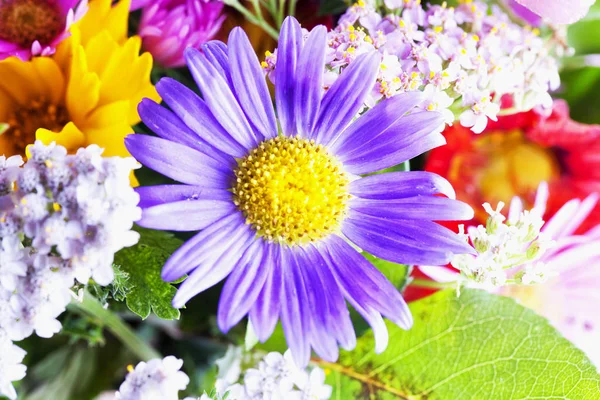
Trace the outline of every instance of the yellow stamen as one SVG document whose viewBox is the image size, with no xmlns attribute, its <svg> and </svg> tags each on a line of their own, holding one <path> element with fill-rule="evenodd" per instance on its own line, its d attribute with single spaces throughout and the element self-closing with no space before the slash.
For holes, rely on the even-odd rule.
<svg viewBox="0 0 600 400">
<path fill-rule="evenodd" d="M 233 188 L 234 202 L 244 214 L 247 224 L 251 225 L 258 235 L 270 241 L 292 245 L 309 243 L 323 238 L 337 230 L 346 212 L 347 201 L 350 197 L 347 190 L 349 180 L 334 157 L 327 153 L 324 147 L 306 139 L 283 137 L 278 137 L 263 142 L 245 157 L 238 160 L 238 167 L 235 171 L 236 182 Z"/>
</svg>

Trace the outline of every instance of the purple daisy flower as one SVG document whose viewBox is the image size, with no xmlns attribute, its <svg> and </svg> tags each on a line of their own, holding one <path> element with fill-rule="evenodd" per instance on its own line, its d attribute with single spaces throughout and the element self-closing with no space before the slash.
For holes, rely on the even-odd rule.
<svg viewBox="0 0 600 400">
<path fill-rule="evenodd" d="M 204 97 L 166 77 L 156 87 L 170 111 L 147 99 L 138 107 L 143 120 L 159 137 L 135 134 L 125 138 L 128 149 L 141 163 L 183 184 L 138 188 L 143 214 L 140 224 L 148 228 L 182 231 L 201 231 L 174 253 L 164 266 L 162 277 L 169 282 L 188 274 L 172 304 L 179 308 L 194 296 L 226 278 L 219 305 L 218 324 L 226 332 L 247 315 L 260 341 L 266 341 L 280 319 L 296 363 L 306 366 L 312 349 L 325 360 L 336 361 L 339 347 L 351 350 L 357 342 L 346 303 L 350 303 L 374 329 L 377 352 L 384 351 L 389 336 L 382 315 L 406 330 L 412 325 L 411 313 L 398 290 L 350 243 L 388 261 L 411 264 L 427 263 L 439 265 L 448 263 L 454 254 L 473 251 L 456 234 L 432 221 L 471 219 L 474 213 L 468 205 L 436 194 L 454 197 L 453 189 L 445 179 L 427 172 L 396 172 L 360 177 L 408 160 L 445 142 L 437 128 L 444 123 L 441 114 L 414 109 L 423 100 L 422 93 L 405 93 L 383 101 L 353 122 L 374 84 L 380 59 L 376 52 L 359 57 L 324 94 L 322 90 L 323 69 L 326 46 L 326 29 L 322 26 L 315 27 L 303 43 L 301 25 L 293 18 L 287 18 L 282 27 L 277 60 L 275 96 L 276 116 L 261 66 L 244 32 L 238 27 L 231 32 L 227 46 L 220 42 L 209 42 L 199 50 L 187 49 L 186 61 Z"/>
<path fill-rule="evenodd" d="M 185 65 L 184 50 L 188 47 L 198 48 L 202 44 L 207 42 L 214 37 L 220 28 L 225 18 L 222 12 L 224 4 L 219 0 L 160 0 L 156 1 L 142 0 L 133 0 L 132 9 L 143 7 L 139 30 L 139 34 L 143 39 L 144 48 L 151 53 L 156 61 L 166 68 L 180 67 Z"/>
<path fill-rule="evenodd" d="M 1 0 L 0 5 L 0 60 L 11 56 L 15 56 L 25 61 L 34 56 L 46 56 L 54 54 L 57 45 L 69 35 L 68 31 L 71 25 L 83 17 L 87 11 L 87 1 L 71 0 Z M 78 3 L 80 3 L 75 12 L 74 9 Z"/>
</svg>

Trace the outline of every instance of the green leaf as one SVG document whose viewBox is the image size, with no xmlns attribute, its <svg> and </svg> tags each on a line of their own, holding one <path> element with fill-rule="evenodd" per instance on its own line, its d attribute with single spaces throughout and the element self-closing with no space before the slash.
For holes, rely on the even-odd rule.
<svg viewBox="0 0 600 400">
<path fill-rule="evenodd" d="M 600 90 L 600 68 L 594 67 L 565 70 L 561 75 L 563 90 L 560 95 L 569 103 L 571 117 L 578 121 L 591 124 L 596 124 L 600 123 L 600 96 L 597 95 Z"/>
<path fill-rule="evenodd" d="M 409 282 L 409 278 L 412 271 L 412 266 L 402 264 L 398 264 L 379 258 L 363 251 L 363 254 L 378 270 L 382 272 L 393 285 L 401 292 L 404 290 Z"/>
<path fill-rule="evenodd" d="M 181 246 L 182 241 L 167 232 L 150 230 L 137 227 L 134 229 L 139 232 L 141 236 L 138 244 L 120 251 L 115 255 L 115 264 L 120 265 L 121 270 L 128 275 L 128 279 L 120 283 L 125 286 L 121 288 L 121 293 L 126 292 L 126 303 L 129 309 L 144 319 L 148 317 L 152 310 L 159 318 L 170 320 L 179 318 L 181 312 L 170 305 L 177 289 L 170 283 L 164 282 L 160 275 L 162 267 L 170 255 Z"/>
<path fill-rule="evenodd" d="M 577 55 L 587 54 L 600 53 L 600 42 L 598 39 L 598 35 L 600 35 L 600 2 L 596 2 L 590 9 L 586 17 L 578 22 L 569 26 L 567 33 L 568 43 L 575 51 Z"/>
<path fill-rule="evenodd" d="M 458 299 L 454 290 L 447 290 L 410 305 L 416 323 L 410 331 L 404 331 L 388 323 L 390 335 L 389 346 L 383 354 L 375 355 L 372 332 L 360 339 L 355 351 L 342 353 L 338 364 L 319 362 L 328 373 L 327 380 L 335 389 L 331 399 L 409 399 L 414 400 L 455 399 L 466 400 L 495 399 L 597 399 L 600 392 L 600 376 L 585 355 L 564 338 L 543 318 L 516 303 L 513 299 L 498 296 L 476 290 L 464 290 Z"/>
<path fill-rule="evenodd" d="M 112 264 L 114 276 L 113 282 L 106 286 L 99 285 L 93 281 L 90 281 L 86 286 L 88 291 L 103 304 L 107 304 L 109 299 L 114 299 L 120 302 L 124 301 L 130 289 L 129 278 L 129 274 L 121 269 L 120 265 Z M 81 288 L 83 288 L 82 284 Z"/>
<path fill-rule="evenodd" d="M 81 340 L 86 341 L 89 347 L 91 347 L 105 344 L 105 340 L 102 327 L 93 320 L 93 319 L 86 316 L 79 316 L 72 313 L 66 313 L 62 325 L 61 335 L 65 335 L 69 337 L 71 343 L 75 343 Z"/>
<path fill-rule="evenodd" d="M 318 12 L 318 16 L 336 15 L 344 13 L 348 7 L 352 5 L 353 1 L 349 0 L 323 0 L 320 5 Z"/>
</svg>

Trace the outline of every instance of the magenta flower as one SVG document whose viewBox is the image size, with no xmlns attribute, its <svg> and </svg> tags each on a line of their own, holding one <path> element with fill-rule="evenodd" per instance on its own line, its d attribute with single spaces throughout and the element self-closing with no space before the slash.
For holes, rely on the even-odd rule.
<svg viewBox="0 0 600 400">
<path fill-rule="evenodd" d="M 165 67 L 180 67 L 185 65 L 184 50 L 188 47 L 199 48 L 201 44 L 205 43 L 212 39 L 220 28 L 225 17 L 222 13 L 223 2 L 218 0 L 133 0 L 132 9 L 143 7 L 139 30 L 139 34 L 143 39 L 144 48 L 151 53 L 156 61 Z"/>
<path fill-rule="evenodd" d="M 587 13 L 591 5 L 594 4 L 595 0 L 517 0 L 515 1 L 550 22 L 556 24 L 568 24 L 573 23 L 584 17 Z"/>
<path fill-rule="evenodd" d="M 48 56 L 54 53 L 58 44 L 69 35 L 68 31 L 71 25 L 83 17 L 87 11 L 87 0 L 82 1 L 74 12 L 74 8 L 80 0 L 1 0 L 0 5 L 0 60 L 11 56 L 15 56 L 25 61 L 34 56 Z"/>
</svg>

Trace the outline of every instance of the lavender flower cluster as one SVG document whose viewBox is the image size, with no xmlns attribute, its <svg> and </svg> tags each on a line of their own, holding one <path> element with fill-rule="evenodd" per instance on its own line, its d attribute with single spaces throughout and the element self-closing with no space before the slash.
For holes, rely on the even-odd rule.
<svg viewBox="0 0 600 400">
<path fill-rule="evenodd" d="M 29 149 L 30 156 L 24 165 L 20 156 L 0 157 L 0 340 L 19 341 L 35 333 L 41 337 L 50 337 L 62 328 L 57 318 L 66 308 L 72 297 L 72 288 L 76 280 L 85 285 L 91 277 L 100 285 L 109 284 L 113 279 L 112 265 L 114 253 L 124 247 L 136 244 L 139 234 L 131 230 L 133 223 L 141 217 L 141 211 L 137 206 L 140 196 L 130 187 L 129 176 L 138 163 L 132 158 L 102 158 L 102 149 L 94 145 L 81 149 L 74 155 L 68 155 L 64 147 L 53 144 L 47 146 L 38 141 Z M 0 371 L 5 363 L 13 363 L 21 357 L 9 357 L 20 352 L 6 343 L 12 352 L 0 352 Z M 7 389 L 0 392 L 12 396 L 13 392 Z"/>
<path fill-rule="evenodd" d="M 385 0 L 385 11 L 379 11 L 371 3 L 361 0 L 346 11 L 335 28 L 328 35 L 328 50 L 324 60 L 326 72 L 323 85 L 326 90 L 339 76 L 342 70 L 360 55 L 375 49 L 381 53 L 381 63 L 376 83 L 365 104 L 369 109 L 382 99 L 407 91 L 423 91 L 427 99 L 420 105 L 423 109 L 442 112 L 448 125 L 456 121 L 478 133 L 485 129 L 488 119 L 495 120 L 500 110 L 500 100 L 505 95 L 511 96 L 514 112 L 531 110 L 535 105 L 550 109 L 552 101 L 548 91 L 557 88 L 560 82 L 557 62 L 549 51 L 549 42 L 540 37 L 538 30 L 516 24 L 497 6 L 488 7 L 484 2 L 465 0 L 456 8 L 444 5 L 429 5 L 426 10 L 419 0 Z M 274 69 L 277 54 L 268 52 L 263 67 L 269 73 Z"/>
</svg>

